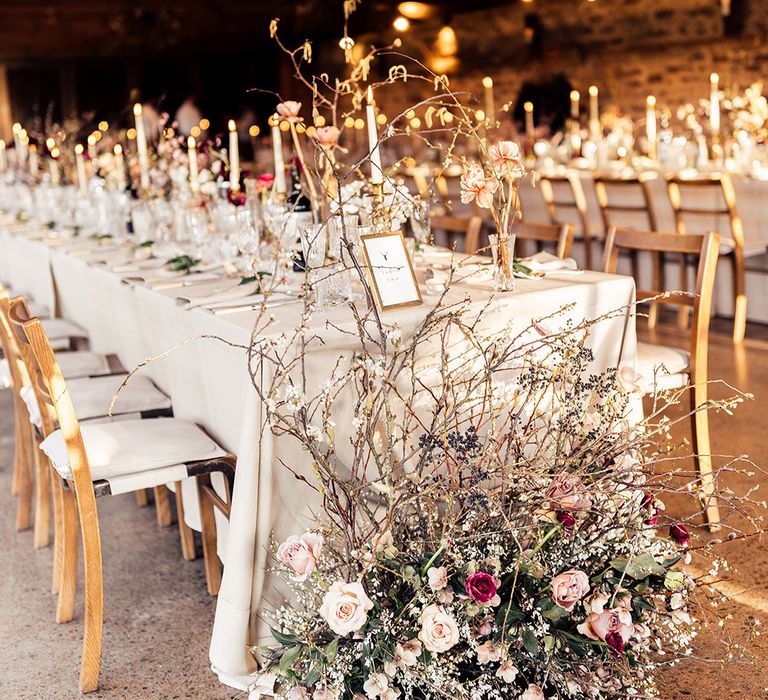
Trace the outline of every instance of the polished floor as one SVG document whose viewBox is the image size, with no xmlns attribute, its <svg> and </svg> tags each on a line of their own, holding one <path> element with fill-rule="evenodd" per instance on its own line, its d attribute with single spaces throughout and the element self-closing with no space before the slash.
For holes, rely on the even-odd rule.
<svg viewBox="0 0 768 700">
<path fill-rule="evenodd" d="M 223 700 L 234 696 L 219 685 L 208 667 L 207 651 L 215 603 L 206 593 L 201 561 L 186 562 L 181 559 L 176 528 L 158 528 L 151 508 L 139 509 L 131 495 L 99 499 L 105 557 L 105 638 L 101 689 L 89 697 L 127 700 L 193 698 L 201 700 Z M 50 593 L 51 550 L 33 551 L 31 532 L 14 532 L 15 500 L 9 495 L 12 452 L 12 412 L 9 392 L 0 392 L 0 641 L 0 700 L 60 700 L 77 697 L 81 625 L 81 606 L 74 621 L 65 625 L 54 624 L 54 598 Z M 720 547 L 733 568 L 718 585 L 735 599 L 718 612 L 732 616 L 721 630 L 713 616 L 703 628 L 697 640 L 694 658 L 661 674 L 661 697 L 665 700 L 736 698 L 743 700 L 768 699 L 768 638 L 748 635 L 748 619 L 768 616 L 768 541 L 755 536 Z M 768 466 L 768 328 L 751 327 L 743 347 L 735 350 L 728 337 L 729 324 L 717 321 L 710 354 L 710 375 L 756 395 L 732 416 L 712 413 L 713 451 L 716 455 L 749 454 L 756 464 Z M 767 479 L 758 470 L 754 476 L 730 475 L 724 483 L 739 494 Z M 668 499 L 668 512 L 678 515 L 690 512 L 694 502 L 683 495 Z M 744 647 L 745 658 L 723 663 L 732 648 L 722 642 L 725 638 Z M 666 342 L 684 344 L 684 337 L 667 326 L 656 334 Z M 733 516 L 734 525 L 743 525 L 743 519 Z M 677 436 L 686 436 L 687 422 Z M 753 498 L 767 498 L 761 489 Z"/>
</svg>

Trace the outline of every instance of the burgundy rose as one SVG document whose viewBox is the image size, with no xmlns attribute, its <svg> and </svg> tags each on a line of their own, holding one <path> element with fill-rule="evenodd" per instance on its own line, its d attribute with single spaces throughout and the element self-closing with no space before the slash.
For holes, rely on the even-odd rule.
<svg viewBox="0 0 768 700">
<path fill-rule="evenodd" d="M 574 516 L 570 513 L 565 511 L 558 511 L 556 515 L 558 521 L 563 525 L 564 529 L 568 531 L 572 530 L 575 524 L 575 520 Z"/>
<path fill-rule="evenodd" d="M 658 520 L 658 510 L 655 497 L 651 493 L 646 493 L 643 498 L 641 505 L 643 509 L 648 511 L 648 517 L 644 520 L 644 524 L 651 526 L 656 524 Z"/>
<path fill-rule="evenodd" d="M 485 572 L 478 572 L 468 577 L 465 583 L 465 589 L 469 597 L 477 603 L 486 603 L 492 600 L 497 592 L 497 586 L 493 577 L 489 574 Z"/>
<path fill-rule="evenodd" d="M 625 645 L 624 639 L 619 631 L 615 631 L 607 634 L 605 640 L 610 649 L 612 656 L 617 657 L 623 653 Z"/>
<path fill-rule="evenodd" d="M 679 544 L 683 546 L 687 545 L 690 539 L 690 535 L 686 526 L 682 523 L 675 523 L 670 526 L 669 531 L 670 537 L 676 541 Z"/>
</svg>

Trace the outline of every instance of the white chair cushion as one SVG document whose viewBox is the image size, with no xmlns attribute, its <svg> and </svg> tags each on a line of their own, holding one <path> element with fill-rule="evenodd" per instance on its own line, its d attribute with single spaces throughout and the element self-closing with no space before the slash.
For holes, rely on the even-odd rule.
<svg viewBox="0 0 768 700">
<path fill-rule="evenodd" d="M 752 257 L 764 254 L 766 251 L 766 245 L 762 243 L 758 242 L 745 241 L 744 248 L 744 257 Z M 721 237 L 720 241 L 719 250 L 719 255 L 727 255 L 736 248 L 733 239 L 725 237 Z"/>
<path fill-rule="evenodd" d="M 41 323 L 50 341 L 61 339 L 78 338 L 88 338 L 87 332 L 75 324 L 64 319 L 55 318 L 53 319 L 43 319 Z"/>
<path fill-rule="evenodd" d="M 112 399 L 127 375 L 122 374 L 71 380 L 67 385 L 77 417 L 80 421 L 107 416 Z M 171 400 L 156 388 L 154 384 L 147 377 L 133 377 L 120 392 L 113 408 L 112 415 L 140 413 L 144 411 L 165 410 L 171 408 Z M 30 421 L 39 428 L 43 426 L 32 386 L 22 387 L 20 395 L 26 404 Z"/>
<path fill-rule="evenodd" d="M 686 351 L 669 346 L 638 342 L 636 370 L 641 377 L 640 386 L 644 393 L 681 388 L 687 385 L 689 380 L 690 354 Z"/>
<path fill-rule="evenodd" d="M 83 377 L 90 377 L 108 374 L 111 372 L 107 356 L 89 351 L 74 351 L 70 352 L 56 353 L 56 359 L 63 376 L 66 379 L 73 379 Z"/>
<path fill-rule="evenodd" d="M 7 359 L 3 358 L 0 361 L 0 389 L 8 389 L 11 385 L 11 376 L 9 367 Z"/>
<path fill-rule="evenodd" d="M 37 302 L 27 300 L 27 305 L 30 312 L 31 316 L 37 317 L 41 319 L 48 319 L 50 316 L 50 310 L 44 305 Z"/>
<path fill-rule="evenodd" d="M 174 418 L 157 418 L 142 420 L 80 425 L 93 480 L 98 480 L 157 469 L 197 461 L 213 459 L 228 454 L 192 422 Z M 61 476 L 66 479 L 72 479 L 71 466 L 62 431 L 57 430 L 41 442 L 41 448 Z"/>
</svg>

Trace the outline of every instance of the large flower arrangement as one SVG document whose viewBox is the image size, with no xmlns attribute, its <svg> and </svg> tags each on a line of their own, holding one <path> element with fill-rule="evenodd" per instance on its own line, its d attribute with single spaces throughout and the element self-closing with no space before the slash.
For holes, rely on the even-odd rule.
<svg viewBox="0 0 768 700">
<path fill-rule="evenodd" d="M 688 527 L 684 522 L 662 521 L 664 482 L 652 473 L 670 424 L 657 413 L 639 423 L 630 421 L 633 388 L 625 370 L 591 374 L 592 353 L 584 346 L 591 322 L 555 330 L 552 318 L 500 337 L 481 333 L 482 317 L 463 304 L 438 308 L 406 343 L 396 327 L 381 326 L 382 336 L 360 330 L 364 348 L 348 369 L 338 368 L 316 397 L 305 394 L 290 347 L 300 339 L 305 354 L 313 343 L 300 328 L 292 338 L 255 341 L 254 354 L 273 368 L 275 379 L 264 395 L 273 432 L 295 435 L 312 457 L 315 479 L 308 485 L 321 493 L 323 506 L 315 526 L 275 547 L 275 569 L 294 593 L 272 616 L 273 646 L 254 649 L 263 666 L 252 692 L 292 700 L 436 698 L 656 698 L 654 670 L 688 655 L 697 630 L 692 613 L 697 582 L 679 564 L 690 561 Z M 356 399 L 352 429 L 336 428 L 335 401 L 350 390 Z M 426 361 L 423 348 L 430 344 L 454 350 Z M 468 340 L 459 350 L 448 341 L 454 330 Z"/>
</svg>

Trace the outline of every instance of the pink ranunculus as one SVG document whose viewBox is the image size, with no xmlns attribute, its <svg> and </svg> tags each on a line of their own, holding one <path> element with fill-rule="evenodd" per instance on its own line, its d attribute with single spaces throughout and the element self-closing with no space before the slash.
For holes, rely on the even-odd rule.
<svg viewBox="0 0 768 700">
<path fill-rule="evenodd" d="M 341 131 L 335 126 L 326 126 L 316 128 L 316 139 L 319 145 L 324 148 L 330 148 L 336 145 Z"/>
<path fill-rule="evenodd" d="M 685 524 L 681 523 L 673 523 L 669 529 L 670 536 L 679 544 L 683 546 L 687 545 L 690 539 L 690 534 Z"/>
<path fill-rule="evenodd" d="M 293 101 L 285 101 L 278 104 L 276 108 L 278 114 L 282 120 L 293 123 L 297 123 L 303 121 L 299 114 L 302 104 L 301 102 Z"/>
<path fill-rule="evenodd" d="M 569 474 L 561 474 L 550 483 L 545 492 L 546 497 L 551 503 L 554 509 L 575 512 L 588 510 L 591 506 L 591 500 L 583 483 L 578 476 Z"/>
<path fill-rule="evenodd" d="M 292 580 L 299 582 L 304 581 L 313 571 L 319 558 L 324 542 L 324 537 L 320 533 L 307 532 L 300 536 L 293 535 L 280 545 L 277 552 L 278 559 L 293 572 Z"/>
<path fill-rule="evenodd" d="M 592 611 L 583 623 L 577 626 L 578 631 L 591 639 L 606 641 L 607 636 L 612 633 L 619 633 L 624 643 L 628 641 L 634 629 L 631 613 L 625 607 L 619 607 L 597 613 Z"/>
<path fill-rule="evenodd" d="M 465 582 L 465 589 L 468 596 L 477 603 L 487 603 L 495 597 L 497 592 L 497 584 L 492 575 L 485 572 L 478 572 L 468 577 Z"/>
<path fill-rule="evenodd" d="M 577 570 L 570 570 L 560 574 L 553 579 L 551 583 L 553 601 L 560 607 L 570 612 L 575 606 L 586 594 L 590 589 L 589 580 L 587 576 L 584 572 Z"/>
<path fill-rule="evenodd" d="M 521 159 L 521 152 L 517 143 L 507 140 L 494 145 L 489 148 L 489 156 L 495 172 L 500 176 L 504 177 L 510 175 L 522 175 L 524 172 L 524 166 Z"/>
<path fill-rule="evenodd" d="M 499 184 L 495 178 L 487 178 L 482 168 L 476 164 L 471 164 L 463 174 L 460 181 L 462 203 L 467 204 L 475 201 L 479 207 L 487 209 L 493 205 L 494 195 L 498 188 Z"/>
</svg>

